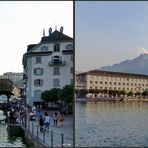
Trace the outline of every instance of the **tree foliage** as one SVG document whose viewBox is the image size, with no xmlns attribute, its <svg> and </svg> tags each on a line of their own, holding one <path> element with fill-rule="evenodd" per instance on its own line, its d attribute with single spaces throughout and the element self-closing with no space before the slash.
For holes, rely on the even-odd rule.
<svg viewBox="0 0 148 148">
<path fill-rule="evenodd" d="M 72 103 L 73 100 L 73 96 L 74 92 L 73 94 L 74 88 L 73 90 L 73 85 L 67 85 L 63 87 L 64 88 L 60 90 L 58 95 L 61 100 L 64 101 L 66 102 L 64 103 Z"/>
<path fill-rule="evenodd" d="M 56 88 L 52 88 L 54 89 L 44 91 L 41 95 L 42 100 L 46 102 L 56 102 L 59 98 L 58 99 L 58 94 L 60 90 L 61 89 Z"/>
<path fill-rule="evenodd" d="M 9 79 L 0 79 L 0 91 L 12 91 L 13 87 L 13 82 Z"/>
</svg>

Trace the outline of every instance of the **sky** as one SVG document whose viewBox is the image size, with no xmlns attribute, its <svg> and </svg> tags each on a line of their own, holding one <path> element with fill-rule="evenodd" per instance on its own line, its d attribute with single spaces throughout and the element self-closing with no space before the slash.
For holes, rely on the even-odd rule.
<svg viewBox="0 0 148 148">
<path fill-rule="evenodd" d="M 75 4 L 75 63 L 75 67 L 76 71 L 86 71 L 100 68 L 104 66 L 110 65 L 110 66 L 114 64 L 119 63 L 125 60 L 130 60 L 135 58 L 143 53 L 148 53 L 148 1 L 139 2 L 141 1 L 76 1 Z"/>
<path fill-rule="evenodd" d="M 55 30 L 55 26 L 57 26 L 57 30 L 59 30 L 62 25 L 64 28 L 63 33 L 71 37 L 73 37 L 73 2 L 71 1 L 0 1 L 0 46 L 1 50 L 0 57 L 0 75 L 1 75 L 6 72 L 23 72 L 22 59 L 23 55 L 27 50 L 27 45 L 39 43 L 43 34 L 43 27 L 45 30 L 45 34 L 47 37 L 49 28 L 52 27 L 53 32 Z"/>
</svg>

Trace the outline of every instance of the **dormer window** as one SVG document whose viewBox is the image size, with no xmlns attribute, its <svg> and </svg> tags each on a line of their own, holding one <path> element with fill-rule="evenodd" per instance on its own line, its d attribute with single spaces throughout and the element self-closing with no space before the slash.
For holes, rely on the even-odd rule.
<svg viewBox="0 0 148 148">
<path fill-rule="evenodd" d="M 58 43 L 57 42 L 54 46 L 54 52 L 60 52 L 60 44 Z"/>
<path fill-rule="evenodd" d="M 64 47 L 68 50 L 72 50 L 73 49 L 73 45 L 71 44 L 69 44 Z"/>
<path fill-rule="evenodd" d="M 41 46 L 41 51 L 48 51 L 48 47 L 47 46 L 43 46 L 42 48 Z"/>
</svg>

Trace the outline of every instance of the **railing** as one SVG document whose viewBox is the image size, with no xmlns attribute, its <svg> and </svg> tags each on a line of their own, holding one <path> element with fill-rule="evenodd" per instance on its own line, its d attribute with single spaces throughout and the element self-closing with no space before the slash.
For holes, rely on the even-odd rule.
<svg viewBox="0 0 148 148">
<path fill-rule="evenodd" d="M 72 137 L 70 135 L 64 136 L 64 134 L 59 132 L 55 132 L 54 130 L 50 130 L 48 131 L 43 127 L 41 127 L 35 122 L 28 120 L 27 123 L 26 129 L 29 133 L 30 132 L 31 135 L 40 140 L 44 143 L 50 147 L 63 147 L 61 148 L 68 147 L 72 147 Z M 67 140 L 70 138 L 71 139 L 71 143 Z M 23 123 L 23 125 L 25 129 L 25 125 Z M 42 131 L 39 129 L 42 128 Z"/>
<path fill-rule="evenodd" d="M 55 62 L 54 60 L 51 61 L 48 63 L 50 67 L 51 66 L 57 65 L 62 66 L 66 65 L 66 61 L 64 61 L 60 60 Z"/>
</svg>

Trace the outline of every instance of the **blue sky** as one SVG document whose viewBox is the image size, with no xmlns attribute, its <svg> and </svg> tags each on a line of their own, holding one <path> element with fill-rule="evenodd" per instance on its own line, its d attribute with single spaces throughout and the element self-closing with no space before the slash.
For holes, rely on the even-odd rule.
<svg viewBox="0 0 148 148">
<path fill-rule="evenodd" d="M 0 59 L 0 75 L 4 73 L 5 72 L 23 72 L 22 59 L 23 55 L 26 51 L 28 46 L 26 45 L 39 43 L 43 34 L 43 27 L 45 30 L 45 34 L 47 37 L 48 33 L 48 30 L 51 26 L 53 31 L 55 30 L 55 26 L 57 25 L 57 29 L 58 31 L 62 25 L 64 29 L 63 33 L 69 36 L 73 37 L 73 2 L 71 1 L 0 1 L 0 46 L 1 50 Z"/>
<path fill-rule="evenodd" d="M 112 65 L 128 59 L 132 59 L 136 57 L 141 53 L 148 52 L 148 2 L 144 1 L 143 2 L 137 1 L 130 1 L 132 2 L 124 1 L 103 1 L 77 1 L 75 5 L 75 13 L 76 11 L 75 18 L 75 35 L 76 39 L 75 41 L 76 53 L 75 57 L 76 65 L 75 63 L 76 70 L 81 71 L 85 71 L 102 67 L 108 65 Z"/>
</svg>

